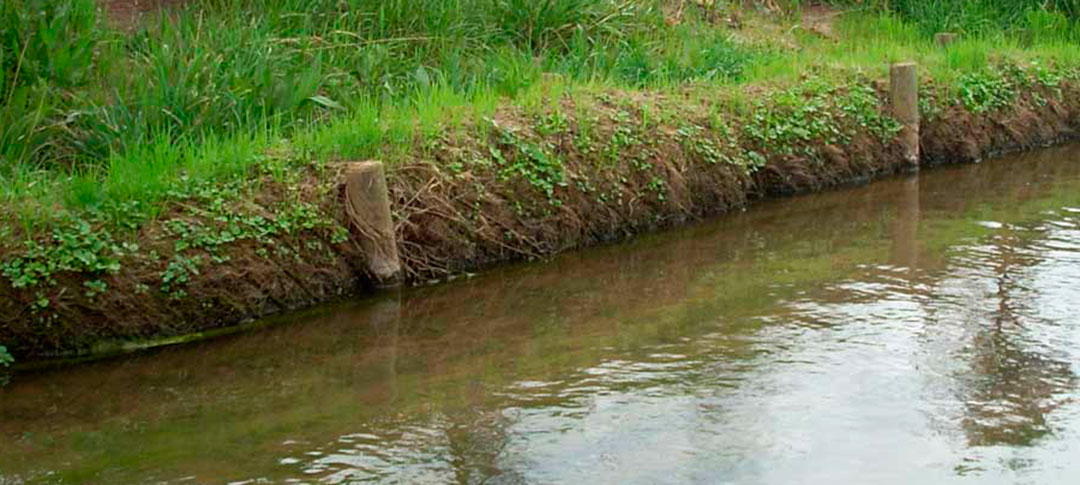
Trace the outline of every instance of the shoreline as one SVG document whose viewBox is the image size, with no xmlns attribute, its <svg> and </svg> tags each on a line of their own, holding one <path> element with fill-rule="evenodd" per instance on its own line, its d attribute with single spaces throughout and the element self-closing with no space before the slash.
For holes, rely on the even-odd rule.
<svg viewBox="0 0 1080 485">
<path fill-rule="evenodd" d="M 512 106 L 439 137 L 437 143 L 418 150 L 415 161 L 387 167 L 387 181 L 406 284 L 427 283 L 509 262 L 540 259 L 557 253 L 620 240 L 753 205 L 757 201 L 865 183 L 904 172 L 905 165 L 881 83 L 855 77 L 840 85 L 811 79 L 798 86 L 750 97 L 751 104 L 707 93 L 661 94 L 605 92 L 576 95 L 546 90 L 539 107 L 531 111 Z M 48 308 L 34 310 L 42 289 L 14 288 L 9 280 L 0 281 L 0 318 L 7 322 L 0 334 L 20 369 L 51 365 L 57 361 L 84 361 L 237 332 L 260 326 L 259 319 L 366 293 L 373 287 L 356 234 L 343 234 L 349 224 L 343 208 L 341 163 L 299 170 L 287 181 L 264 170 L 260 192 L 216 194 L 214 201 L 252 197 L 247 205 L 214 213 L 185 206 L 213 206 L 212 201 L 193 199 L 138 232 L 139 251 L 117 258 L 124 262 L 114 274 L 60 274 L 48 289 Z M 1036 86 L 1016 94 L 1009 106 L 976 113 L 954 99 L 930 98 L 934 114 L 921 122 L 922 167 L 975 162 L 988 157 L 1074 141 L 1080 115 L 1080 89 L 1072 78 L 1054 86 Z M 809 133 L 785 131 L 787 121 L 803 117 Z M 95 275 L 110 291 L 94 295 L 84 290 Z M 247 231 L 247 216 L 270 222 L 268 229 Z M 149 288 L 178 267 L 173 287 Z"/>
</svg>

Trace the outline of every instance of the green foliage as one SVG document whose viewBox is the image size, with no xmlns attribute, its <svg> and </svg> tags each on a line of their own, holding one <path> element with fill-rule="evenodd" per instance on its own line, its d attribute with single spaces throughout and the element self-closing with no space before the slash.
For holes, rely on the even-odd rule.
<svg viewBox="0 0 1080 485">
<path fill-rule="evenodd" d="M 348 233 L 331 217 L 293 193 L 299 188 L 290 183 L 287 188 L 292 196 L 272 206 L 269 214 L 263 214 L 262 209 L 242 203 L 259 184 L 239 177 L 228 183 L 182 179 L 170 191 L 169 197 L 183 209 L 161 221 L 166 234 L 173 243 L 172 253 L 166 269 L 159 274 L 161 290 L 174 297 L 182 297 L 184 287 L 204 264 L 221 264 L 229 260 L 225 249 L 230 245 L 246 240 L 273 246 L 279 238 L 307 233 L 326 236 L 333 243 L 343 242 Z M 135 229 L 146 216 L 137 203 L 126 203 L 103 210 L 84 211 L 78 216 L 65 213 L 46 239 L 26 239 L 0 267 L 2 274 L 14 288 L 46 290 L 57 285 L 61 273 L 84 279 L 84 295 L 91 299 L 110 289 L 102 277 L 120 272 L 123 265 L 134 255 L 148 256 L 138 245 L 123 241 L 126 229 Z M 49 299 L 41 296 L 37 309 L 42 310 L 49 308 Z"/>
<path fill-rule="evenodd" d="M 331 118 L 360 114 L 378 116 L 365 110 L 369 106 L 412 104 L 419 94 L 441 86 L 456 92 L 513 94 L 539 81 L 541 70 L 565 73 L 579 80 L 616 77 L 635 84 L 734 76 L 749 57 L 699 18 L 677 27 L 668 26 L 655 0 L 389 0 L 385 2 L 325 0 L 203 2 L 123 35 L 108 29 L 99 18 L 95 1 L 14 0 L 3 2 L 0 32 L 4 131 L 0 135 L 0 175 L 41 163 L 56 167 L 97 167 L 111 155 L 131 153 L 161 137 L 188 142 L 270 126 L 287 133 Z M 648 66 L 639 70 L 630 67 L 641 56 Z"/>
<path fill-rule="evenodd" d="M 1080 19 L 1080 0 L 870 0 L 865 2 L 860 0 L 835 0 L 829 3 L 848 5 L 864 5 L 869 3 L 871 7 L 889 10 L 917 24 L 927 35 L 939 32 L 959 32 L 971 35 L 984 35 L 999 36 L 1003 34 L 1044 35 L 1053 32 L 1055 36 L 1075 29 L 1070 25 Z"/>
<path fill-rule="evenodd" d="M 987 70 L 963 75 L 960 79 L 958 85 L 960 100 L 969 111 L 980 114 L 999 109 L 1009 105 L 1015 93 L 1012 85 L 1001 74 Z"/>
<path fill-rule="evenodd" d="M 518 45 L 535 52 L 567 49 L 572 36 L 581 36 L 589 39 L 606 38 L 619 38 L 628 34 L 623 29 L 630 26 L 626 20 L 650 16 L 649 7 L 631 2 L 618 2 L 610 0 L 491 0 L 489 15 L 499 27 L 503 36 Z"/>
<path fill-rule="evenodd" d="M 0 85 L 0 90 L 6 93 L 12 86 L 32 86 L 43 80 L 60 88 L 74 87 L 87 83 L 93 74 L 91 57 L 102 38 L 102 34 L 97 28 L 96 5 L 93 0 L 75 0 L 63 2 L 44 0 L 6 0 L 0 7 L 0 18 L 4 19 L 0 31 L 0 46 L 5 54 L 2 62 L 4 83 Z"/>
<path fill-rule="evenodd" d="M 1013 63 L 1000 63 L 1000 64 L 976 71 L 963 74 L 959 79 L 956 87 L 958 98 L 967 109 L 975 113 L 985 113 L 1009 107 L 1015 99 L 1023 94 L 1030 94 L 1038 100 L 1043 99 L 1043 93 L 1048 91 L 1051 96 L 1058 97 L 1061 93 L 1061 84 L 1066 78 L 1066 73 L 1057 68 L 1049 68 L 1037 63 L 1026 66 Z"/>
<path fill-rule="evenodd" d="M 187 296 L 183 289 L 197 275 L 204 264 L 221 264 L 230 260 L 225 248 L 241 242 L 250 241 L 261 245 L 262 254 L 267 254 L 265 247 L 275 247 L 279 256 L 294 255 L 294 251 L 283 246 L 282 237 L 298 235 L 305 232 L 330 235 L 331 242 L 341 242 L 347 235 L 333 217 L 323 213 L 315 206 L 296 197 L 285 200 L 271 207 L 271 214 L 264 215 L 239 202 L 245 199 L 252 187 L 240 180 L 225 184 L 216 184 L 190 181 L 185 188 L 171 195 L 174 199 L 183 201 L 184 212 L 161 222 L 173 243 L 173 255 L 164 271 L 160 272 L 161 290 L 175 298 Z M 290 186 L 289 191 L 296 191 L 295 186 Z"/>
<path fill-rule="evenodd" d="M 71 154 L 76 149 L 73 145 L 86 124 L 80 117 L 83 113 L 73 107 L 90 101 L 74 95 L 72 91 L 87 87 L 98 74 L 97 69 L 105 63 L 93 63 L 93 56 L 108 49 L 103 42 L 105 35 L 97 25 L 96 3 L 92 0 L 77 0 L 62 2 L 46 0 L 6 0 L 0 3 L 0 107 L 0 167 L 29 159 L 35 159 L 47 152 Z M 93 140 L 83 138 L 81 150 L 93 150 Z"/>
<path fill-rule="evenodd" d="M 0 344 L 0 367 L 8 367 L 12 365 L 15 361 L 12 355 L 8 351 L 6 347 Z"/>
<path fill-rule="evenodd" d="M 710 164 L 715 164 L 720 162 L 724 156 L 723 152 L 716 146 L 712 140 L 703 135 L 705 129 L 699 126 L 693 125 L 686 125 L 676 130 L 676 137 L 680 142 L 688 151 L 697 155 Z"/>
<path fill-rule="evenodd" d="M 865 79 L 857 78 L 847 83 L 835 83 L 820 77 L 811 77 L 805 81 L 775 94 L 754 100 L 750 121 L 744 124 L 743 129 L 748 138 L 763 149 L 784 154 L 790 154 L 801 148 L 805 149 L 813 143 L 838 144 L 848 143 L 852 127 L 864 127 L 876 136 L 884 138 L 896 133 L 901 128 L 898 122 L 878 109 L 882 102 Z"/>
<path fill-rule="evenodd" d="M 194 276 L 199 275 L 199 266 L 203 261 L 201 256 L 196 255 L 191 257 L 179 256 L 170 261 L 166 269 L 160 273 L 161 285 L 161 290 L 172 297 L 177 299 L 185 297 L 186 293 L 182 288 L 188 284 Z"/>
<path fill-rule="evenodd" d="M 90 281 L 85 281 L 83 285 L 86 289 L 84 295 L 89 298 L 92 298 L 104 293 L 107 290 L 108 286 L 104 281 L 98 280 L 94 280 Z"/>
<path fill-rule="evenodd" d="M 120 259 L 132 249 L 116 242 L 110 232 L 94 228 L 84 219 L 69 219 L 65 224 L 55 227 L 49 240 L 41 242 L 33 240 L 25 241 L 21 254 L 3 263 L 0 267 L 2 273 L 11 283 L 14 288 L 29 288 L 54 285 L 58 274 L 64 272 L 78 273 L 93 276 L 119 272 L 120 268 Z"/>
<path fill-rule="evenodd" d="M 677 129 L 675 134 L 676 138 L 687 152 L 711 165 L 724 163 L 742 168 L 748 173 L 752 173 L 764 166 L 766 161 L 764 157 L 755 151 L 746 151 L 739 144 L 739 140 L 727 124 L 717 123 L 712 132 L 698 125 L 686 125 Z M 726 139 L 726 143 L 719 141 Z"/>
<path fill-rule="evenodd" d="M 670 37 L 661 42 L 636 39 L 630 39 L 624 48 L 610 52 L 613 58 L 608 60 L 615 77 L 620 83 L 636 87 L 642 87 L 697 80 L 735 80 L 741 77 L 745 68 L 753 59 L 753 55 L 743 48 L 738 47 L 721 31 L 702 31 L 678 29 L 671 33 Z M 599 62 L 595 57 L 595 53 L 576 51 L 572 53 L 583 57 L 567 59 L 571 71 L 583 69 L 572 63 Z"/>
<path fill-rule="evenodd" d="M 496 145 L 490 147 L 489 151 L 502 179 L 520 178 L 544 194 L 551 205 L 560 205 L 561 201 L 556 198 L 555 193 L 556 188 L 566 186 L 563 162 L 558 157 L 552 154 L 552 148 L 544 142 L 533 142 L 519 136 L 512 128 L 501 126 L 493 120 L 489 120 L 496 139 Z"/>
</svg>

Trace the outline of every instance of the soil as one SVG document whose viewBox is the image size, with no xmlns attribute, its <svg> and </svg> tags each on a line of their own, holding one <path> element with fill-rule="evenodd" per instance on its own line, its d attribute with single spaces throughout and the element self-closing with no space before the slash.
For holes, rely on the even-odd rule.
<svg viewBox="0 0 1080 485">
<path fill-rule="evenodd" d="M 821 4 L 810 4 L 803 7 L 801 11 L 802 23 L 803 29 L 812 32 L 829 39 L 834 39 L 833 32 L 833 24 L 835 19 L 845 12 L 834 9 L 830 6 Z"/>
<path fill-rule="evenodd" d="M 120 29 L 126 29 L 134 27 L 140 19 L 148 14 L 166 9 L 181 7 L 190 0 L 100 0 L 111 24 Z"/>
<path fill-rule="evenodd" d="M 1068 94 L 1058 99 L 1048 99 L 1038 102 L 1025 102 L 1006 112 L 990 116 L 978 116 L 958 106 L 951 107 L 935 120 L 923 123 L 921 145 L 923 156 L 922 164 L 926 166 L 978 162 L 986 157 L 1014 151 L 1025 150 L 1059 142 L 1064 139 L 1076 137 L 1080 100 L 1075 94 Z"/>
</svg>

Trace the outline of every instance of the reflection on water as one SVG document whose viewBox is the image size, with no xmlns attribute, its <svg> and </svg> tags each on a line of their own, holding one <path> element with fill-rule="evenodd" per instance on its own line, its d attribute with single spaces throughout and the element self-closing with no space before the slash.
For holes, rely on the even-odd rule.
<svg viewBox="0 0 1080 485">
<path fill-rule="evenodd" d="M 960 391 L 967 410 L 963 425 L 971 446 L 1004 444 L 1013 445 L 1029 445 L 1051 432 L 1047 415 L 1062 403 L 1061 390 L 1074 386 L 1075 376 L 1063 356 L 1055 358 L 1052 348 L 1043 347 L 1038 340 L 1043 327 L 1055 325 L 1053 321 L 1041 321 L 1038 310 L 1030 308 L 1036 290 L 1026 287 L 1022 279 L 1025 268 L 1040 264 L 1039 253 L 1030 251 L 1022 238 L 1003 233 L 992 238 L 986 250 L 991 261 L 982 261 L 992 285 L 988 297 L 989 313 L 982 322 L 976 322 L 970 353 L 971 368 Z M 1034 331 L 1027 331 L 1027 325 L 1039 325 Z"/>
<path fill-rule="evenodd" d="M 840 192 L 771 202 L 748 212 L 619 245 L 565 255 L 546 263 L 516 266 L 445 285 L 384 295 L 288 317 L 268 330 L 160 352 L 44 373 L 20 375 L 0 395 L 0 483 L 42 482 L 81 483 L 930 483 L 1067 483 L 1080 475 L 1080 405 L 1076 403 L 1079 341 L 1075 315 L 1080 311 L 1080 150 L 1074 147 L 979 165 L 939 171 Z"/>
</svg>

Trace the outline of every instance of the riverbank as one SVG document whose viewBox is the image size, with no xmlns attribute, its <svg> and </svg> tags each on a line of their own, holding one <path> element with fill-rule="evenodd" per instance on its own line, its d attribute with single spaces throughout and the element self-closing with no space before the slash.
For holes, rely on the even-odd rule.
<svg viewBox="0 0 1080 485">
<path fill-rule="evenodd" d="M 368 282 L 362 272 L 364 256 L 354 243 L 341 202 L 341 165 L 373 141 L 386 163 L 400 252 L 409 284 L 440 280 L 503 262 L 533 259 L 743 207 L 757 200 L 862 182 L 900 172 L 905 165 L 894 139 L 899 126 L 889 115 L 883 72 L 890 60 L 916 59 L 922 67 L 923 165 L 958 163 L 1056 142 L 1074 135 L 1080 113 L 1080 59 L 1071 43 L 1058 40 L 1028 45 L 973 39 L 943 49 L 918 32 L 889 17 L 862 16 L 839 22 L 827 32 L 782 39 L 799 43 L 789 52 L 774 50 L 748 74 L 749 83 L 687 81 L 650 89 L 581 82 L 559 73 L 544 75 L 513 98 L 467 98 L 433 87 L 431 104 L 409 109 L 351 116 L 290 137 L 262 137 L 191 145 L 185 158 L 198 164 L 234 164 L 238 175 L 162 177 L 162 201 L 149 208 L 134 199 L 62 210 L 28 230 L 26 210 L 8 211 L 9 226 L 0 242 L 4 277 L 0 284 L 0 341 L 21 361 L 104 351 L 119 342 L 184 335 L 223 327 L 363 291 Z M 147 157 L 168 143 L 147 146 Z"/>
</svg>

